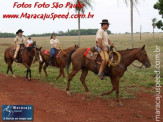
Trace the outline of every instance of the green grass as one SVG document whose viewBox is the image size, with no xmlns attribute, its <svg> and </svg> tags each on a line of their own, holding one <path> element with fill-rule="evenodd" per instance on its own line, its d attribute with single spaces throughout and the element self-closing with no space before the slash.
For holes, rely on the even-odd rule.
<svg viewBox="0 0 163 122">
<path fill-rule="evenodd" d="M 155 56 L 154 49 L 155 51 L 155 46 L 158 45 L 162 48 L 160 49 L 163 50 L 163 33 L 158 33 L 155 35 L 155 39 L 152 38 L 152 34 L 143 34 L 142 36 L 142 40 L 139 40 L 139 35 L 137 34 L 134 35 L 134 47 L 142 47 L 145 43 L 146 47 L 146 50 L 152 65 L 149 69 L 144 68 L 140 70 L 132 66 L 129 66 L 127 71 L 121 79 L 120 82 L 120 98 L 135 98 L 134 94 L 143 90 L 152 94 L 154 93 L 155 79 L 155 72 L 154 74 L 155 66 L 154 68 L 155 60 Z M 90 71 L 86 79 L 86 83 L 92 95 L 100 95 L 102 92 L 110 90 L 112 86 L 108 77 L 106 81 L 101 81 L 98 77 L 91 72 Z M 59 71 L 57 68 L 49 67 L 48 66 L 47 70 L 49 77 L 50 78 L 46 79 L 44 74 L 42 71 L 42 76 L 43 76 L 42 80 L 39 81 L 41 82 L 45 82 L 54 83 L 54 87 L 64 90 L 66 89 L 66 83 L 64 83 L 64 81 L 62 77 L 57 81 L 54 80 L 57 75 L 58 75 Z M 124 34 L 122 35 L 110 35 L 110 38 L 113 42 L 117 48 L 117 49 L 122 50 L 129 48 L 130 48 L 130 35 L 128 34 Z M 12 45 L 13 43 L 13 39 L 11 38 L 1 38 L 0 40 L 0 73 L 1 73 L 5 74 L 7 66 L 4 61 L 3 56 L 4 50 L 8 47 L 6 46 L 2 46 L 1 44 L 8 44 Z M 80 80 L 80 76 L 81 72 L 80 72 L 72 79 L 70 88 L 72 93 L 84 93 L 84 88 L 81 83 Z M 77 37 L 66 36 L 64 37 L 57 37 L 60 41 L 63 48 L 66 48 L 78 43 L 77 41 Z M 95 36 L 81 36 L 81 47 L 90 47 L 95 45 Z M 33 38 L 34 41 L 37 41 L 37 45 L 41 46 L 45 49 L 49 49 L 50 48 L 49 43 L 49 37 L 40 37 L 38 38 Z M 14 63 L 13 65 L 13 69 L 16 76 L 25 76 L 26 69 L 25 68 L 22 64 L 18 64 Z M 38 62 L 33 65 L 32 66 L 32 77 L 36 79 L 40 78 L 39 77 L 38 72 Z M 115 98 L 115 93 L 111 94 L 111 95 L 103 97 L 104 98 Z M 161 68 L 163 65 L 163 55 L 161 52 Z M 138 61 L 133 63 L 140 66 L 141 65 Z M 163 80 L 163 74 L 160 79 Z M 162 81 L 160 85 L 163 85 Z"/>
</svg>

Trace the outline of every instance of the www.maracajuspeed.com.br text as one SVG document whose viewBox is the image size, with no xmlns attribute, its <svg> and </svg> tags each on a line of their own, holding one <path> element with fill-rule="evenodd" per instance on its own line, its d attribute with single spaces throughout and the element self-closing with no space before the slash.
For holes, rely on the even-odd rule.
<svg viewBox="0 0 163 122">
<path fill-rule="evenodd" d="M 3 14 L 3 18 L 6 19 L 19 19 L 23 18 L 28 19 L 40 19 L 44 20 L 49 19 L 55 20 L 56 19 L 70 19 L 68 18 L 72 19 L 79 18 L 85 19 L 83 18 L 90 18 L 90 19 L 94 17 L 94 14 L 90 14 L 92 13 L 90 11 L 87 15 L 85 14 L 71 14 L 71 16 L 69 12 L 66 14 L 57 14 L 53 13 L 49 14 L 48 13 L 42 14 L 37 14 L 23 13 L 19 15 L 20 14 Z"/>
</svg>

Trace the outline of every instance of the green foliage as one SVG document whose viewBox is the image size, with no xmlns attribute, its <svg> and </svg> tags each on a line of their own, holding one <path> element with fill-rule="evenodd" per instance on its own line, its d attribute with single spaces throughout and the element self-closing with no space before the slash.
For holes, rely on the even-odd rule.
<svg viewBox="0 0 163 122">
<path fill-rule="evenodd" d="M 92 8 L 91 1 L 92 0 L 74 0 L 75 4 L 77 4 L 78 5 L 80 1 L 80 4 L 84 4 L 84 7 L 82 8 L 77 6 L 75 9 L 77 12 L 80 11 L 83 13 L 86 11 L 84 10 L 88 8 L 88 7 Z"/>
<path fill-rule="evenodd" d="M 163 18 L 163 0 L 157 0 L 159 1 L 155 4 L 154 5 L 153 7 L 158 10 L 160 15 L 162 15 Z M 156 24 L 157 28 L 163 30 L 163 24 L 162 20 L 159 20 Z"/>
<path fill-rule="evenodd" d="M 0 33 L 0 38 L 1 38 L 14 37 L 16 36 L 16 34 L 10 33 Z"/>
<path fill-rule="evenodd" d="M 58 33 L 54 33 L 58 36 L 77 36 L 78 34 L 78 30 L 71 30 L 66 32 L 60 31 Z M 98 30 L 99 29 L 81 29 L 81 35 L 95 35 Z M 50 36 L 53 34 L 51 33 L 46 33 L 42 34 L 34 34 L 28 35 L 31 37 L 45 37 Z M 9 33 L 0 33 L 0 38 L 15 37 L 16 35 L 17 34 Z M 111 34 L 111 32 L 112 31 L 108 30 L 108 34 Z"/>
</svg>

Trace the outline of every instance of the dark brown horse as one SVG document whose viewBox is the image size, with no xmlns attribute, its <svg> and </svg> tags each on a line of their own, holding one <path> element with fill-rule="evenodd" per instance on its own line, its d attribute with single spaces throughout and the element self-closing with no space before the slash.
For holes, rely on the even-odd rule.
<svg viewBox="0 0 163 122">
<path fill-rule="evenodd" d="M 32 47 L 24 47 L 23 51 L 22 52 L 22 53 L 19 58 L 21 59 L 21 63 L 27 68 L 26 77 L 27 80 L 30 80 L 31 78 L 31 69 L 30 69 L 33 59 L 33 58 L 38 50 L 38 52 L 39 52 L 38 48 L 36 51 L 36 42 L 35 42 L 30 46 Z M 6 71 L 6 75 L 7 77 L 10 69 L 11 72 L 13 77 L 16 78 L 16 77 L 13 72 L 12 67 L 12 65 L 14 61 L 13 57 L 14 55 L 14 48 L 12 47 L 10 47 L 6 49 L 4 53 L 4 57 L 5 61 L 8 65 L 7 72 Z"/>
<path fill-rule="evenodd" d="M 66 66 L 68 54 L 72 51 L 75 51 L 78 47 L 78 45 L 77 45 L 70 47 L 61 51 L 56 59 L 56 63 L 59 68 L 60 68 L 60 72 L 58 76 L 57 76 L 55 80 L 56 80 L 62 75 L 64 79 L 65 83 L 66 82 L 64 70 L 65 66 Z M 44 53 L 45 51 L 46 50 L 42 50 L 40 54 L 39 52 L 36 57 L 37 57 L 37 61 L 39 57 L 39 74 L 41 79 L 41 74 L 42 66 L 44 71 L 44 72 L 47 78 L 48 76 L 47 72 L 46 70 L 49 65 L 50 55 L 48 55 Z M 43 67 L 44 62 L 45 64 Z"/>
<path fill-rule="evenodd" d="M 111 90 L 102 94 L 103 95 L 108 95 L 112 93 L 115 89 L 116 95 L 116 100 L 120 105 L 124 105 L 119 101 L 119 82 L 120 78 L 124 75 L 124 73 L 127 69 L 127 67 L 131 64 L 136 60 L 137 60 L 140 62 L 147 68 L 151 66 L 149 59 L 145 50 L 145 44 L 143 47 L 139 48 L 123 50 L 118 52 L 121 54 L 122 58 L 118 66 L 111 66 L 109 69 L 108 66 L 105 68 L 105 76 L 109 76 L 111 80 L 112 86 L 113 86 Z M 100 65 L 98 64 L 94 61 L 87 59 L 84 55 L 84 54 L 87 49 L 86 48 L 82 48 L 75 51 L 75 52 L 70 55 L 69 56 L 67 64 L 67 71 L 69 68 L 69 66 L 72 61 L 72 72 L 69 74 L 68 79 L 67 86 L 66 91 L 67 89 L 67 94 L 70 94 L 70 82 L 75 75 L 81 70 L 82 70 L 82 73 L 80 79 L 85 89 L 85 93 L 89 93 L 88 87 L 87 86 L 85 82 L 85 79 L 87 75 L 89 70 L 95 73 L 96 74 L 98 73 L 99 67 Z M 115 55 L 114 56 L 115 61 L 117 57 L 116 55 Z"/>
</svg>

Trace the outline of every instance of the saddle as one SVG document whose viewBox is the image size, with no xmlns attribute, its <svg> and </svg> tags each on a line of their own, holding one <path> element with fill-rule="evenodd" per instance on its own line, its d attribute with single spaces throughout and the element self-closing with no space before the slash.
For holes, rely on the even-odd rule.
<svg viewBox="0 0 163 122">
<path fill-rule="evenodd" d="M 20 44 L 20 48 L 17 55 L 16 59 L 17 61 L 16 62 L 18 63 L 22 63 L 22 61 L 21 57 L 23 52 L 25 48 L 25 45 L 24 44 Z M 16 49 L 12 49 L 11 51 L 13 52 L 13 56 L 14 54 Z"/>
<path fill-rule="evenodd" d="M 84 54 L 85 57 L 93 61 L 95 61 L 99 64 L 101 64 L 102 60 L 100 55 L 97 50 L 97 46 L 89 48 L 88 48 Z M 108 47 L 108 52 L 113 49 L 112 48 L 111 46 L 110 50 Z M 111 58 L 113 57 L 108 57 Z"/>
<path fill-rule="evenodd" d="M 50 50 L 46 50 L 45 52 L 44 50 L 44 54 L 49 55 L 47 56 L 51 56 Z M 62 50 L 57 50 L 57 54 L 55 56 L 57 59 L 59 55 L 61 51 Z"/>
</svg>

